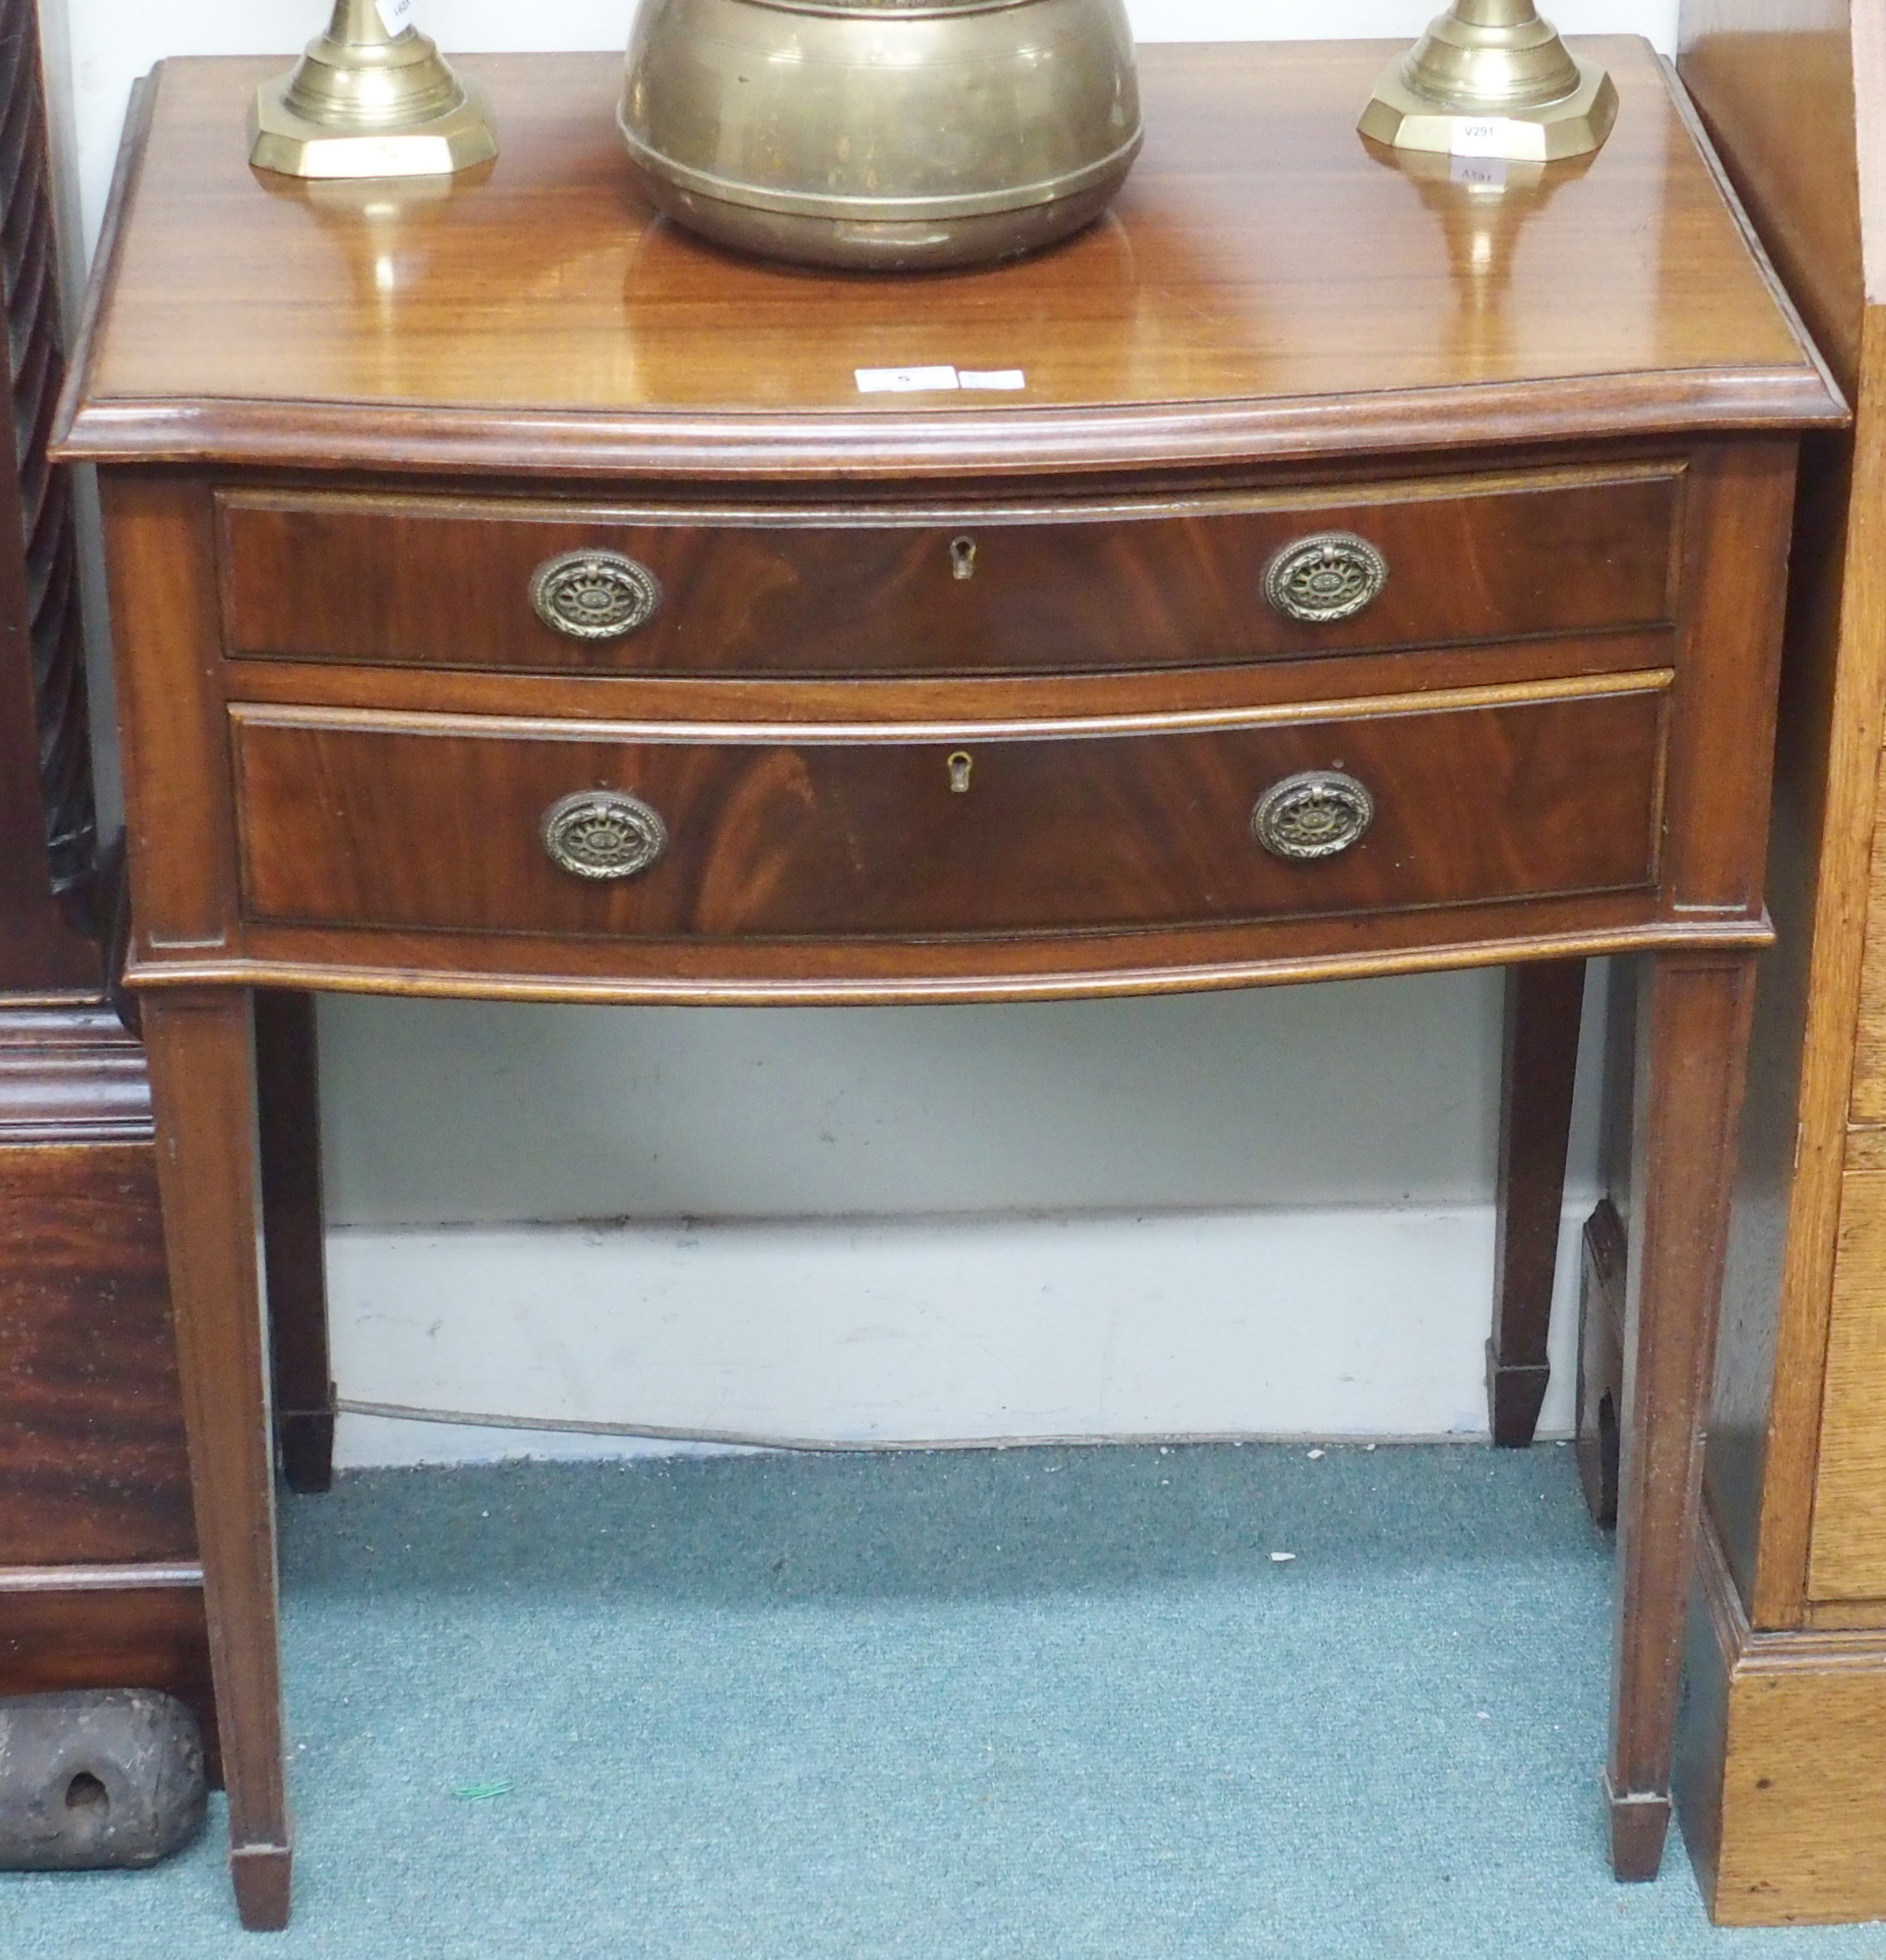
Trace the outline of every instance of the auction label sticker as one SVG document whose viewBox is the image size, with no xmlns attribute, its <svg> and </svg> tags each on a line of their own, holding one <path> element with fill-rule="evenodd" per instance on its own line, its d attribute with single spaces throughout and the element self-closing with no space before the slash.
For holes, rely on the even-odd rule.
<svg viewBox="0 0 1886 1960">
<path fill-rule="evenodd" d="M 1509 174 L 1507 163 L 1504 158 L 1470 156 L 1454 153 L 1450 167 L 1450 180 L 1454 183 L 1485 188 L 1501 189 L 1507 184 Z"/>
<path fill-rule="evenodd" d="M 854 370 L 858 389 L 860 393 L 954 391 L 960 387 L 958 372 L 953 366 L 923 366 L 898 368 L 861 368 Z"/>
<path fill-rule="evenodd" d="M 858 390 L 862 393 L 976 390 L 1020 390 L 1026 387 L 1025 371 L 1019 369 L 989 370 L 959 370 L 952 366 L 934 365 L 895 368 L 859 368 L 854 371 Z"/>
<path fill-rule="evenodd" d="M 390 36 L 397 36 L 409 24 L 415 0 L 376 0 L 376 9 L 385 31 Z"/>
<path fill-rule="evenodd" d="M 1456 119 L 1451 125 L 1449 147 L 1454 156 L 1496 157 L 1509 154 L 1514 147 L 1514 133 L 1517 125 L 1510 118 L 1470 119 Z"/>
</svg>

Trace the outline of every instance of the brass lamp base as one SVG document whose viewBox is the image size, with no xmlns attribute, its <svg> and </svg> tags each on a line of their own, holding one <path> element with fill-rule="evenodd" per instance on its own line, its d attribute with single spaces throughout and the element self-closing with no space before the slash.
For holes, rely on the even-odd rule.
<svg viewBox="0 0 1886 1960">
<path fill-rule="evenodd" d="M 431 40 L 403 23 L 404 7 L 393 0 L 337 0 L 328 31 L 311 44 L 293 71 L 260 87 L 250 113 L 251 164 L 279 173 L 309 179 L 352 179 L 443 175 L 461 171 L 496 156 L 497 145 L 488 106 L 480 89 L 458 81 Z M 395 32 L 386 25 L 389 15 L 402 22 Z"/>
<path fill-rule="evenodd" d="M 1542 163 L 1589 153 L 1601 146 L 1614 122 L 1619 103 L 1614 86 L 1604 68 L 1571 54 L 1550 24 L 1540 19 L 1532 0 L 1455 0 L 1449 12 L 1436 20 L 1408 56 L 1386 71 L 1358 126 L 1363 136 L 1403 150 Z"/>
</svg>

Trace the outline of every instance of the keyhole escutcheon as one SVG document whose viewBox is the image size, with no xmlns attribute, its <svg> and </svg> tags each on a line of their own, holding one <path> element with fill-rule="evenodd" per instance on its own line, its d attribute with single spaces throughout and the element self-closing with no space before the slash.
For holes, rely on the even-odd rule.
<svg viewBox="0 0 1886 1960">
<path fill-rule="evenodd" d="M 975 540 L 968 536 L 959 536 L 951 541 L 950 551 L 953 577 L 958 581 L 967 581 L 973 577 L 977 550 Z"/>
<path fill-rule="evenodd" d="M 966 751 L 957 751 L 949 756 L 947 763 L 951 793 L 964 794 L 969 793 L 973 762 L 971 755 Z"/>
</svg>

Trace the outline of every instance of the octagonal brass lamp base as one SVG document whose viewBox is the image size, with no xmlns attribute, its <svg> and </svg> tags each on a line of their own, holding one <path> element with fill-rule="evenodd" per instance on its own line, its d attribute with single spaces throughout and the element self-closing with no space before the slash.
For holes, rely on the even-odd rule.
<svg viewBox="0 0 1886 1960">
<path fill-rule="evenodd" d="M 496 156 L 498 146 L 482 93 L 458 80 L 432 41 L 404 21 L 411 0 L 337 0 L 328 32 L 313 41 L 292 72 L 262 85 L 250 111 L 251 163 L 279 173 L 314 180 L 444 175 L 460 171 Z"/>
<path fill-rule="evenodd" d="M 1455 0 L 1447 13 L 1436 19 L 1409 55 L 1385 72 L 1358 127 L 1364 136 L 1405 150 L 1543 162 L 1585 154 L 1599 149 L 1610 133 L 1618 110 L 1615 89 L 1605 69 L 1571 54 L 1550 24 L 1541 19 L 1532 0 Z"/>
</svg>

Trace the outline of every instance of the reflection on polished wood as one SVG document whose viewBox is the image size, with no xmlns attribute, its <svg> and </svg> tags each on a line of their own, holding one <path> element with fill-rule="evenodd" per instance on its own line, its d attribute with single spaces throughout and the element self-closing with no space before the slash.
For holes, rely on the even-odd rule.
<svg viewBox="0 0 1886 1960">
<path fill-rule="evenodd" d="M 116 256 L 114 309 L 95 346 L 72 449 L 98 458 L 176 451 L 324 466 L 343 426 L 356 460 L 457 469 L 530 460 L 576 471 L 681 468 L 782 475 L 832 467 L 948 471 L 1180 455 L 1316 454 L 1440 440 L 1433 391 L 1481 386 L 1448 408 L 1488 437 L 1712 425 L 1786 408 L 1811 420 L 1828 406 L 1691 143 L 1654 57 L 1640 41 L 1593 41 L 1625 102 L 1605 150 L 1510 190 L 1515 280 L 1501 305 L 1462 315 L 1460 230 L 1353 128 L 1384 54 L 1377 43 L 1150 48 L 1141 67 L 1148 144 L 1112 214 L 1063 247 L 997 268 L 918 278 L 817 276 L 725 253 L 657 219 L 628 185 L 611 119 L 619 64 L 592 55 L 467 58 L 505 131 L 503 158 L 450 184 L 311 190 L 246 167 L 241 118 L 267 63 L 167 63 Z M 1025 372 L 1021 393 L 860 395 L 853 371 L 922 363 Z"/>
</svg>

